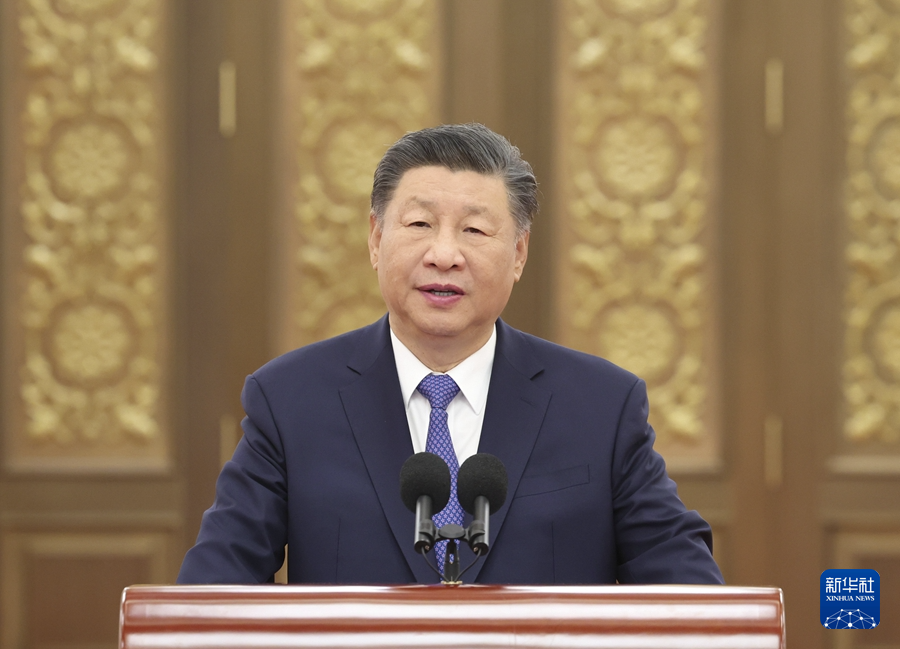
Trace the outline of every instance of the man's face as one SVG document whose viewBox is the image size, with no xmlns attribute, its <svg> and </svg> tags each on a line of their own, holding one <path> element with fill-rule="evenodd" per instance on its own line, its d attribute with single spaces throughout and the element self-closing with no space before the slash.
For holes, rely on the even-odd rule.
<svg viewBox="0 0 900 649">
<path fill-rule="evenodd" d="M 391 326 L 399 338 L 411 348 L 444 348 L 455 340 L 463 346 L 479 345 L 466 352 L 471 353 L 487 340 L 493 325 L 507 303 L 513 286 L 520 278 L 527 257 L 528 233 L 517 238 L 515 222 L 509 210 L 506 188 L 501 178 L 469 171 L 452 171 L 444 167 L 430 166 L 409 170 L 402 176 L 380 226 L 371 215 L 369 245 L 371 262 L 377 271 L 380 287 L 390 315 Z"/>
</svg>

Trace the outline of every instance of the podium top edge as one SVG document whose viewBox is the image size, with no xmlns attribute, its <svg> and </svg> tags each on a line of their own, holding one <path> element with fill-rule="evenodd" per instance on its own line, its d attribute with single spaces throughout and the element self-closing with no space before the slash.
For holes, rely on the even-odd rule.
<svg viewBox="0 0 900 649">
<path fill-rule="evenodd" d="M 483 595 L 504 595 L 511 596 L 554 595 L 564 597 L 676 596 L 761 598 L 781 597 L 783 591 L 776 587 L 710 585 L 540 585 L 491 585 L 473 584 L 451 585 L 436 584 L 394 585 L 307 585 L 302 584 L 224 585 L 148 585 L 131 585 L 124 590 L 125 599 L 159 596 L 221 596 L 230 598 L 244 596 L 252 597 L 329 596 L 376 596 L 390 594 L 415 597 L 431 594 L 464 592 L 474 596 Z"/>
</svg>

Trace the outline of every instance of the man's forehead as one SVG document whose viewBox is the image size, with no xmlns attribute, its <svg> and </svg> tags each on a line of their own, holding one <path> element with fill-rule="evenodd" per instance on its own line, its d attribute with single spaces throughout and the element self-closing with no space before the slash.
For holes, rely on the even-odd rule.
<svg viewBox="0 0 900 649">
<path fill-rule="evenodd" d="M 502 199 L 507 208 L 508 194 L 506 185 L 503 178 L 497 174 L 481 172 L 469 169 L 454 169 L 441 165 L 428 165 L 408 169 L 400 177 L 389 202 L 400 209 L 420 208 L 432 212 L 440 207 L 438 198 L 457 197 L 464 201 L 463 209 L 472 214 L 491 211 L 490 204 L 494 198 Z M 444 196 L 437 196 L 428 191 L 429 186 L 443 189 L 447 187 L 439 177 L 445 173 L 449 179 L 458 176 L 475 176 L 488 182 L 486 187 L 493 183 L 498 192 L 493 196 L 476 196 L 482 188 L 474 187 L 474 191 L 447 192 Z M 410 187 L 410 183 L 417 181 L 420 186 Z M 403 195 L 410 191 L 411 195 Z"/>
<path fill-rule="evenodd" d="M 441 205 L 436 201 L 414 194 L 401 202 L 398 206 L 401 210 L 415 209 L 420 208 L 433 214 L 437 214 L 441 209 Z M 491 211 L 490 206 L 485 204 L 466 202 L 459 206 L 465 213 L 473 215 Z"/>
</svg>

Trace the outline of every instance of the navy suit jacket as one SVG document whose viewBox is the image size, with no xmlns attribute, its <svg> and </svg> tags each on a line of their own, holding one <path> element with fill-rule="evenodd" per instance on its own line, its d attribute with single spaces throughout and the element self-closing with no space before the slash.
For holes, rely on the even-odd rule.
<svg viewBox="0 0 900 649">
<path fill-rule="evenodd" d="M 245 413 L 243 438 L 218 479 L 215 504 L 204 515 L 196 545 L 186 554 L 178 583 L 256 583 L 269 581 L 282 564 L 285 543 L 289 548 L 289 581 L 315 583 L 435 583 L 438 579 L 414 550 L 414 515 L 400 502 L 399 469 L 413 452 L 386 317 L 370 326 L 284 354 L 248 377 L 242 396 Z M 565 348 L 515 330 L 498 320 L 498 338 L 479 450 L 500 457 L 509 475 L 508 500 L 490 520 L 491 552 L 463 576 L 466 583 L 722 583 L 721 575 L 712 557 L 710 529 L 697 513 L 685 509 L 659 455 L 652 448 L 654 434 L 647 422 L 648 406 L 643 381 L 602 359 Z M 461 562 L 464 568 L 473 555 L 464 547 Z"/>
</svg>

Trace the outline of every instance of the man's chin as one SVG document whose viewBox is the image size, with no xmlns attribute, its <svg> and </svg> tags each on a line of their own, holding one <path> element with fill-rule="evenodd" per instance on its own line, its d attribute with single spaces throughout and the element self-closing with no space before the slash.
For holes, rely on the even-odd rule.
<svg viewBox="0 0 900 649">
<path fill-rule="evenodd" d="M 455 339 L 463 338 L 468 328 L 464 327 L 445 325 L 420 327 L 417 332 L 423 338 L 428 339 L 451 341 Z"/>
<path fill-rule="evenodd" d="M 429 340 L 436 344 L 444 344 L 451 343 L 455 340 L 465 340 L 472 337 L 480 327 L 474 323 L 445 318 L 435 318 L 416 321 L 411 324 L 410 333 L 424 340 Z"/>
</svg>

